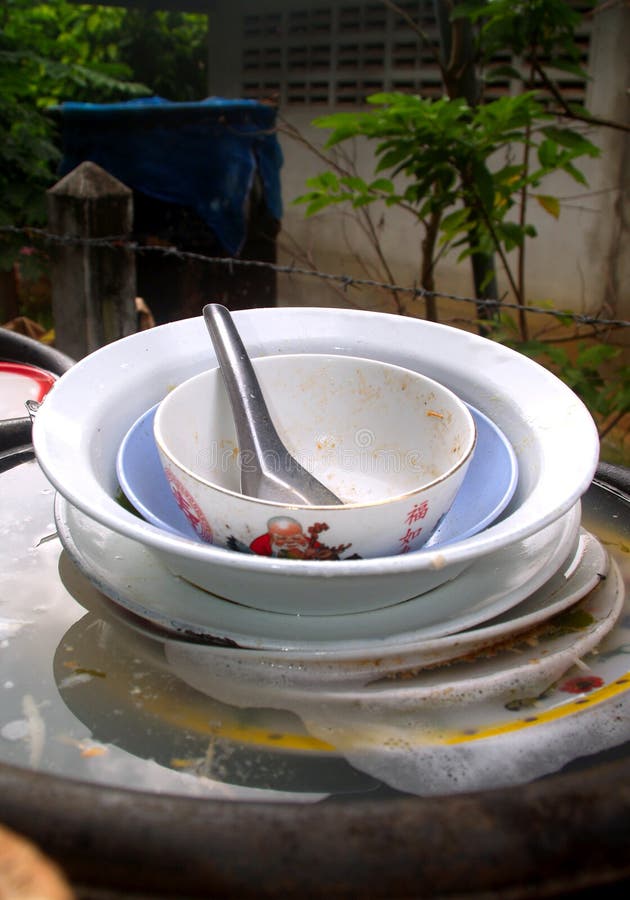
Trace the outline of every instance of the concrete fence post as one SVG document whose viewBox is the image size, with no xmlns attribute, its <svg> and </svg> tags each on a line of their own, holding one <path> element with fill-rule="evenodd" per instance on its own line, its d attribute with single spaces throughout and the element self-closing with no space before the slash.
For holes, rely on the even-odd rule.
<svg viewBox="0 0 630 900">
<path fill-rule="evenodd" d="M 134 332 L 136 328 L 135 295 L 136 291 L 135 260 L 133 252 L 117 246 L 93 246 L 70 241 L 55 248 L 52 269 L 52 304 L 55 332 L 55 347 L 77 360 L 107 343 Z M 126 238 L 133 230 L 133 194 L 131 190 L 96 164 L 86 160 L 65 176 L 47 192 L 49 229 L 55 234 L 79 239 L 110 238 Z"/>
</svg>

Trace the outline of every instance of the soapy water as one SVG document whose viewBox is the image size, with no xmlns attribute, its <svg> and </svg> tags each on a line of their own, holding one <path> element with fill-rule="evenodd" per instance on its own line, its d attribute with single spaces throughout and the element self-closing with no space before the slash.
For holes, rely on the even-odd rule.
<svg viewBox="0 0 630 900">
<path fill-rule="evenodd" d="M 590 756 L 624 743 L 630 738 L 630 691 L 625 691 L 613 700 L 578 710 L 574 705 L 566 714 L 543 719 L 537 724 L 507 719 L 493 726 L 479 727 L 479 720 L 506 710 L 478 709 L 476 725 L 465 728 L 466 715 L 442 709 L 407 711 L 405 715 L 380 705 L 374 710 L 350 701 L 346 703 L 307 702 L 302 698 L 298 701 L 285 694 L 269 691 L 267 704 L 279 704 L 301 718 L 309 734 L 330 745 L 357 770 L 401 792 L 423 796 L 439 795 L 521 784 L 561 770 L 564 766 L 580 757 Z M 213 685 L 213 693 L 225 702 L 235 703 L 234 692 Z M 264 705 L 263 695 L 258 694 L 254 703 Z M 251 702 L 242 696 L 244 708 L 251 707 Z"/>
<path fill-rule="evenodd" d="M 555 772 L 578 757 L 593 755 L 630 739 L 630 693 L 622 676 L 630 666 L 630 609 L 625 604 L 625 590 L 616 565 L 603 589 L 611 604 L 602 598 L 602 621 L 581 644 L 571 634 L 565 637 L 569 653 L 548 654 L 552 666 L 539 665 L 546 654 L 548 637 L 533 638 L 529 655 L 520 645 L 502 652 L 515 660 L 511 677 L 509 661 L 504 661 L 505 672 L 496 660 L 455 663 L 375 688 L 298 688 L 287 670 L 256 681 L 253 668 L 224 661 L 219 667 L 199 648 L 169 641 L 164 647 L 169 668 L 187 684 L 221 701 L 246 709 L 278 706 L 301 718 L 309 734 L 335 748 L 355 769 L 399 791 L 426 796 L 520 784 Z M 567 613 L 564 623 L 586 621 L 595 604 L 590 596 Z"/>
<path fill-rule="evenodd" d="M 615 702 L 527 730 L 506 733 L 473 742 L 450 745 L 432 742 L 433 730 L 388 724 L 385 735 L 378 726 L 362 731 L 359 745 L 356 736 L 341 719 L 335 722 L 330 716 L 324 726 L 321 722 L 306 720 L 308 729 L 321 739 L 326 739 L 343 750 L 346 759 L 359 770 L 400 791 L 423 796 L 439 795 L 496 788 L 521 784 L 561 770 L 565 765 L 580 757 L 593 755 L 627 741 L 630 736 L 630 696 L 625 694 Z"/>
</svg>

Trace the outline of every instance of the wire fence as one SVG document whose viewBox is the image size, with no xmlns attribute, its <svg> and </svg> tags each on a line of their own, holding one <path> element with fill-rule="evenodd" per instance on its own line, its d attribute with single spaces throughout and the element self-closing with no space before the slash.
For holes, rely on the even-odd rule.
<svg viewBox="0 0 630 900">
<path fill-rule="evenodd" d="M 265 269 L 281 275 L 312 278 L 335 285 L 346 291 L 352 288 L 371 288 L 416 299 L 440 299 L 474 305 L 478 311 L 481 307 L 488 314 L 500 311 L 520 311 L 524 308 L 517 303 L 504 299 L 477 298 L 436 290 L 429 291 L 417 285 L 401 285 L 348 274 L 326 272 L 292 263 L 282 264 L 236 257 L 212 256 L 197 252 L 184 250 L 174 245 L 148 244 L 130 239 L 126 236 L 111 235 L 97 238 L 83 237 L 69 234 L 59 235 L 39 228 L 10 226 L 0 226 L 0 234 L 19 236 L 29 243 L 47 246 L 79 246 L 120 250 L 141 254 L 154 254 L 175 259 L 224 266 L 231 271 L 237 268 Z M 610 329 L 622 329 L 630 327 L 630 321 L 597 314 L 578 313 L 570 310 L 546 306 L 526 305 L 525 312 L 556 318 L 564 324 Z"/>
</svg>

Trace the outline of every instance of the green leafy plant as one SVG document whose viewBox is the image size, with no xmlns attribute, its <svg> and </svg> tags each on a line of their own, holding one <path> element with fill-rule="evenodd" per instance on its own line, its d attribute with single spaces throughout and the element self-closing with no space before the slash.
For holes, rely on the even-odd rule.
<svg viewBox="0 0 630 900">
<path fill-rule="evenodd" d="M 584 156 L 595 156 L 600 152 L 590 140 L 568 128 L 559 126 L 532 91 L 471 108 L 463 98 L 434 100 L 404 93 L 380 93 L 367 98 L 374 110 L 338 113 L 315 120 L 314 125 L 331 131 L 327 144 L 328 149 L 358 136 L 375 142 L 375 177 L 370 179 L 329 170 L 307 180 L 308 191 L 295 200 L 306 205 L 307 215 L 312 215 L 333 204 L 348 203 L 355 209 L 378 201 L 409 211 L 423 226 L 421 286 L 433 290 L 432 274 L 439 252 L 458 247 L 460 260 L 478 253 L 498 252 L 515 295 L 522 296 L 507 255 L 537 233 L 533 225 L 510 215 L 525 191 L 536 191 L 541 204 L 551 215 L 558 216 L 558 201 L 540 189 L 543 180 L 554 172 L 563 171 L 582 184 L 585 180 L 575 162 Z M 511 161 L 516 146 L 527 147 L 530 161 L 527 166 Z M 491 167 L 497 157 L 504 161 Z"/>
<path fill-rule="evenodd" d="M 517 323 L 512 316 L 502 310 L 490 324 L 489 337 L 534 359 L 552 371 L 581 398 L 596 420 L 600 436 L 603 440 L 618 427 L 630 413 L 630 368 L 625 361 L 623 349 L 608 342 L 606 336 L 603 341 L 597 333 L 589 334 L 575 325 L 575 321 L 569 311 L 564 314 L 554 311 L 555 325 L 541 330 L 540 335 L 525 342 L 521 340 Z M 621 460 L 627 465 L 630 460 Z"/>
<path fill-rule="evenodd" d="M 151 92 L 174 101 L 194 101 L 205 97 L 207 92 L 207 17 L 202 15 L 169 11 L 152 11 L 132 9 L 126 11 L 117 42 L 120 60 L 126 64 L 133 73 L 134 79 L 150 87 Z"/>
<path fill-rule="evenodd" d="M 467 20 L 478 26 L 477 39 L 477 59 L 486 82 L 507 77 L 533 85 L 536 78 L 540 87 L 545 89 L 556 104 L 556 112 L 564 110 L 572 116 L 589 115 L 580 105 L 567 103 L 552 73 L 565 72 L 586 80 L 589 76 L 582 66 L 579 46 L 575 39 L 577 30 L 582 22 L 584 11 L 595 4 L 595 0 L 585 0 L 580 11 L 565 0 L 463 0 L 452 5 L 451 16 L 452 21 Z M 519 66 L 495 61 L 509 47 L 512 58 L 519 60 Z"/>
<path fill-rule="evenodd" d="M 456 247 L 460 257 L 475 260 L 497 253 L 514 297 L 523 308 L 518 320 L 522 339 L 529 338 L 526 314 L 525 257 L 526 241 L 537 234 L 527 215 L 531 198 L 552 217 L 560 217 L 560 202 L 543 187 L 546 177 L 561 170 L 583 186 L 587 182 L 578 162 L 599 155 L 598 147 L 572 123 L 570 128 L 562 120 L 594 121 L 583 108 L 566 103 L 553 76 L 560 70 L 584 77 L 574 32 L 582 17 L 564 0 L 465 0 L 461 4 L 435 0 L 443 44 L 451 44 L 448 62 L 414 21 L 405 16 L 418 35 L 435 52 L 445 86 L 445 98 L 434 100 L 401 93 L 377 94 L 367 99 L 373 110 L 339 113 L 315 120 L 314 125 L 330 131 L 327 149 L 359 137 L 374 143 L 375 166 L 373 179 L 331 170 L 307 181 L 308 192 L 297 198 L 310 216 L 332 204 L 349 203 L 355 210 L 377 201 L 409 211 L 424 227 L 419 266 L 421 286 L 432 291 L 435 266 L 442 253 Z M 483 103 L 483 84 L 507 76 L 521 85 L 521 92 Z M 477 76 L 467 78 L 467 87 L 457 76 L 475 64 Z M 519 66 L 495 62 L 498 54 L 519 60 Z M 464 39 L 473 23 L 476 28 L 476 44 Z M 484 283 L 475 278 L 478 296 L 483 296 Z M 468 57 L 456 49 L 466 45 L 471 47 Z M 493 270 L 486 270 L 486 282 L 493 277 Z M 396 3 L 384 1 L 400 14 Z"/>
<path fill-rule="evenodd" d="M 45 190 L 53 183 L 60 154 L 55 126 L 46 109 L 64 101 L 108 102 L 161 92 L 172 99 L 192 100 L 205 93 L 205 17 L 176 13 L 155 13 L 147 15 L 118 8 L 76 4 L 60 1 L 53 4 L 24 0 L 8 0 L 0 6 L 0 194 L 4 200 L 0 209 L 0 225 L 41 225 L 45 220 Z M 22 241 L 5 236 L 0 242 L 0 270 L 11 268 Z"/>
<path fill-rule="evenodd" d="M 34 2 L 30 0 L 7 0 L 0 9 L 0 191 L 3 201 L 0 211 L 0 225 L 22 226 L 43 224 L 45 220 L 45 190 L 54 180 L 54 170 L 60 154 L 56 139 L 55 125 L 45 110 L 52 105 L 67 99 L 100 101 L 123 98 L 147 93 L 147 89 L 131 80 L 131 69 L 119 61 L 116 37 L 121 22 L 122 10 L 78 6 L 64 2 L 52 4 Z M 10 269 L 23 242 L 22 238 L 5 235 L 0 243 L 0 271 Z"/>
</svg>

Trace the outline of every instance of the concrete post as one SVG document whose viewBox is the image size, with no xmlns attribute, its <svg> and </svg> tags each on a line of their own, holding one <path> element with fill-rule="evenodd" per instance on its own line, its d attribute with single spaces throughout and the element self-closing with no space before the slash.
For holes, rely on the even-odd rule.
<svg viewBox="0 0 630 900">
<path fill-rule="evenodd" d="M 55 249 L 52 271 L 52 301 L 56 347 L 76 360 L 107 343 L 134 332 L 136 328 L 135 295 L 136 289 L 134 252 L 115 246 L 91 246 L 87 244 L 69 243 L 60 245 Z M 125 238 L 131 233 L 133 225 L 133 195 L 131 190 L 96 164 L 86 161 L 69 173 L 47 192 L 49 227 L 52 233 L 81 239 L 98 238 Z"/>
</svg>

